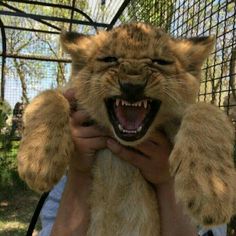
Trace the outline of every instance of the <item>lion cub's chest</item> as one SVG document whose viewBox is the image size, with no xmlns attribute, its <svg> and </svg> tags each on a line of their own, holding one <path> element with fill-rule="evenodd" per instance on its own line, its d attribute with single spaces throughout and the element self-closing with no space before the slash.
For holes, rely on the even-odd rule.
<svg viewBox="0 0 236 236">
<path fill-rule="evenodd" d="M 93 172 L 94 177 L 92 191 L 90 200 L 91 210 L 91 222 L 88 235 L 105 236 L 115 235 L 126 236 L 144 236 L 159 235 L 159 219 L 156 198 L 153 190 L 149 184 L 144 179 L 137 168 L 134 167 L 119 159 L 108 150 L 103 150 L 99 152 Z"/>
</svg>

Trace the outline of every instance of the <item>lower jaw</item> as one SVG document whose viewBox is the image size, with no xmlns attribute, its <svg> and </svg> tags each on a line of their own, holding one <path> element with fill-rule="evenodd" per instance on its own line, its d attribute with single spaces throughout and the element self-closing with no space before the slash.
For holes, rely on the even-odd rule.
<svg viewBox="0 0 236 236">
<path fill-rule="evenodd" d="M 134 135 L 126 133 L 122 133 L 120 132 L 118 127 L 114 127 L 113 125 L 113 131 L 116 137 L 119 141 L 120 142 L 126 145 L 128 145 L 132 146 L 137 144 L 143 141 L 145 138 L 148 132 L 150 127 L 148 129 L 144 130 L 139 133 L 138 131 L 138 133 Z"/>
</svg>

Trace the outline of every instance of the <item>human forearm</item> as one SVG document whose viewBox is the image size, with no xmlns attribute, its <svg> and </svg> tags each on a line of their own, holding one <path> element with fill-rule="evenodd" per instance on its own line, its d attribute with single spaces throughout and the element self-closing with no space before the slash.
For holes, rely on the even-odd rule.
<svg viewBox="0 0 236 236">
<path fill-rule="evenodd" d="M 180 236 L 184 235 L 193 236 L 197 236 L 197 231 L 195 226 L 191 223 L 189 218 L 183 212 L 183 210 L 180 203 L 177 204 L 175 200 L 174 187 L 174 182 L 172 179 L 167 182 L 162 183 L 155 187 L 157 195 L 157 199 L 159 204 L 160 212 L 161 226 L 162 232 L 162 236 Z"/>
<path fill-rule="evenodd" d="M 82 236 L 86 234 L 89 221 L 89 207 L 87 202 L 90 190 L 91 179 L 87 174 L 78 172 L 78 171 L 72 169 L 69 171 L 67 183 L 62 197 L 60 205 L 54 225 L 50 236 L 69 236 L 78 235 Z"/>
</svg>

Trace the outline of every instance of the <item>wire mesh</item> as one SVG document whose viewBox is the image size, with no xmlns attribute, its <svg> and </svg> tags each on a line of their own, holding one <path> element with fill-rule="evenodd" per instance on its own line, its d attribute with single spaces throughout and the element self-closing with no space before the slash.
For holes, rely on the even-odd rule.
<svg viewBox="0 0 236 236">
<path fill-rule="evenodd" d="M 69 73 L 68 64 L 69 60 L 62 51 L 59 45 L 59 37 L 60 29 L 67 29 L 92 34 L 96 32 L 93 25 L 75 23 L 73 20 L 77 20 L 86 21 L 87 17 L 95 22 L 110 23 L 124 2 L 128 4 L 119 18 L 116 23 L 117 25 L 124 22 L 137 21 L 148 22 L 154 24 L 163 28 L 176 37 L 188 37 L 206 35 L 215 35 L 216 39 L 216 47 L 204 65 L 203 70 L 201 85 L 199 93 L 199 100 L 214 103 L 226 111 L 234 121 L 236 118 L 235 70 L 236 46 L 236 6 L 235 1 L 229 0 L 190 0 L 186 1 L 180 0 L 175 1 L 171 0 L 144 0 L 116 1 L 112 0 L 106 1 L 75 1 L 69 0 L 51 1 L 47 3 L 44 1 L 30 1 L 26 0 L 20 1 L 15 0 L 3 1 L 0 5 L 0 11 L 5 14 L 1 19 L 5 27 L 6 36 L 7 58 L 4 70 L 5 77 L 4 90 L 4 94 L 5 98 L 13 109 L 16 102 L 20 100 L 25 103 L 32 98 L 36 93 L 45 88 L 63 84 L 68 79 Z M 42 16 L 48 16 L 49 18 L 43 19 L 32 17 L 22 17 L 25 15 L 7 15 L 10 13 L 30 13 Z M 67 19 L 67 21 L 61 21 L 62 18 Z M 81 9 L 85 14 L 81 14 Z M 1 45 L 3 44 L 1 36 Z M 3 55 L 1 47 L 1 55 Z"/>
<path fill-rule="evenodd" d="M 203 67 L 202 79 L 199 94 L 199 101 L 206 101 L 217 105 L 226 111 L 234 121 L 236 118 L 236 102 L 235 89 L 236 65 L 235 61 L 236 47 L 236 5 L 235 1 L 229 0 L 224 1 L 206 0 L 190 0 L 186 1 L 180 0 L 175 1 L 169 0 L 168 1 L 142 0 L 136 1 L 132 0 L 120 18 L 118 23 L 125 21 L 138 21 L 149 22 L 167 30 L 171 34 L 176 37 L 188 37 L 208 35 L 215 35 L 216 39 L 216 45 L 215 49 L 210 56 Z"/>
<path fill-rule="evenodd" d="M 110 0 L 104 1 L 78 1 L 68 0 L 52 1 L 48 2 L 44 1 L 13 0 L 7 1 L 3 0 L 0 6 L 0 12 L 4 15 L 1 19 L 5 28 L 6 36 L 6 64 L 4 70 L 5 79 L 2 83 L 4 90 L 2 96 L 11 107 L 12 111 L 18 101 L 25 103 L 29 101 L 38 92 L 44 89 L 61 85 L 69 78 L 69 64 L 70 60 L 64 54 L 59 45 L 59 37 L 60 29 L 72 30 L 94 35 L 96 31 L 93 24 L 79 24 L 73 20 L 89 21 L 88 18 L 95 23 L 104 23 L 109 24 L 125 2 L 127 6 L 115 24 L 118 25 L 124 22 L 137 21 L 148 22 L 163 28 L 175 37 L 188 37 L 206 35 L 215 35 L 216 39 L 216 47 L 206 62 L 203 68 L 202 79 L 199 94 L 199 100 L 210 102 L 217 105 L 226 111 L 234 121 L 236 118 L 235 70 L 236 46 L 236 6 L 235 1 L 229 0 L 186 0 L 188 1 L 179 0 L 175 1 L 171 0 L 141 0 L 119 1 Z M 12 15 L 9 13 L 22 13 L 49 17 L 44 19 L 19 15 Z M 101 25 L 99 29 L 105 29 Z M 1 47 L 1 54 L 3 57 L 3 52 Z M 1 36 L 1 46 L 3 44 Z M 62 19 L 68 19 L 63 22 Z"/>
</svg>

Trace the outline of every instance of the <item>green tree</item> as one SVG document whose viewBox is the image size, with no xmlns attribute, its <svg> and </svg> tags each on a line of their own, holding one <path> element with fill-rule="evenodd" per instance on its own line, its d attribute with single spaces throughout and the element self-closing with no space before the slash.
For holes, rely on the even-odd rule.
<svg viewBox="0 0 236 236">
<path fill-rule="evenodd" d="M 127 17 L 124 16 L 124 14 L 121 18 L 121 22 L 127 21 L 127 18 L 133 21 L 138 21 L 151 23 L 164 29 L 168 32 L 171 28 L 171 23 L 172 17 L 174 13 L 174 0 L 140 0 L 138 1 L 131 1 L 128 7 L 127 12 Z"/>
</svg>

